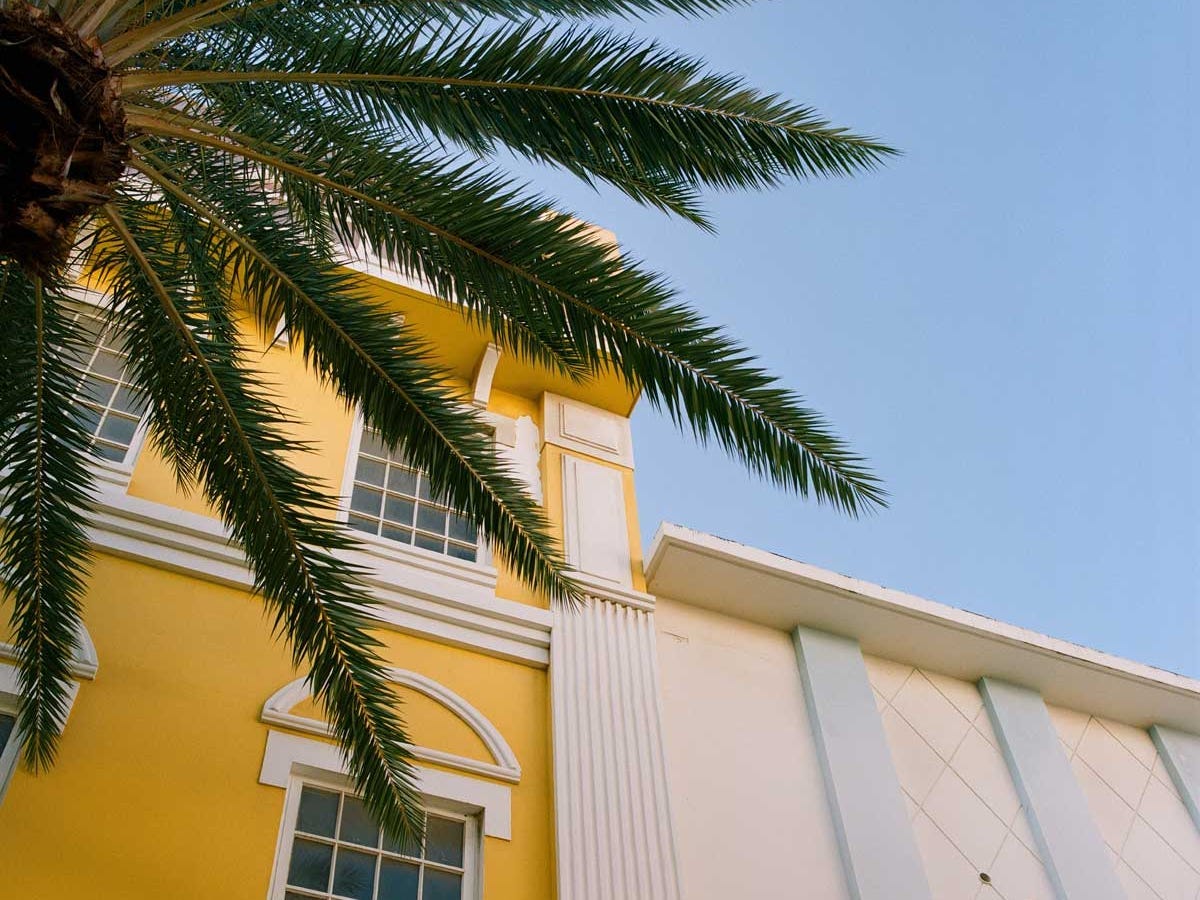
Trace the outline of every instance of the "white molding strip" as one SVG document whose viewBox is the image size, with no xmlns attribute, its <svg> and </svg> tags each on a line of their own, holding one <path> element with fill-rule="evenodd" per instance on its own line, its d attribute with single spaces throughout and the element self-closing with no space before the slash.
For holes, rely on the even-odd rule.
<svg viewBox="0 0 1200 900">
<path fill-rule="evenodd" d="M 491 394 L 492 384 L 501 356 L 501 348 L 494 343 L 489 343 L 485 348 L 476 367 L 472 385 L 472 400 L 474 404 L 482 409 L 486 409 Z"/>
<path fill-rule="evenodd" d="M 1150 729 L 1150 733 L 1166 768 L 1190 813 L 1196 826 L 1200 830 L 1200 735 L 1186 732 L 1154 724 Z"/>
<path fill-rule="evenodd" d="M 393 668 L 387 671 L 389 680 L 394 684 L 412 689 L 434 700 L 458 717 L 481 741 L 494 760 L 491 764 L 427 747 L 411 745 L 407 748 L 418 759 L 466 772 L 514 783 L 520 782 L 521 768 L 510 746 L 492 722 L 465 699 L 442 684 L 424 675 L 406 670 Z M 290 713 L 295 706 L 311 698 L 311 687 L 307 678 L 299 678 L 282 687 L 265 702 L 260 718 L 264 722 L 323 737 L 333 736 L 330 726 L 324 721 Z"/>
<path fill-rule="evenodd" d="M 899 780 L 874 699 L 861 651 L 855 640 L 797 626 L 792 635 L 803 686 L 848 889 L 853 900 L 930 900 L 932 895 L 906 809 Z"/>
<path fill-rule="evenodd" d="M 1110 857 L 1040 694 L 1027 688 L 985 677 L 978 684 L 1014 783 L 1026 811 L 1047 873 L 1060 900 L 1124 900 L 1124 893 L 1117 878 Z"/>
<path fill-rule="evenodd" d="M 543 669 L 548 663 L 552 617 L 549 611 L 495 596 L 495 571 L 441 558 L 417 549 L 363 541 L 363 549 L 342 553 L 341 557 L 364 572 L 363 579 L 380 604 L 374 613 L 383 626 Z M 251 589 L 254 582 L 243 555 L 217 520 L 100 487 L 89 536 L 95 547 L 109 553 L 236 588 Z"/>
<path fill-rule="evenodd" d="M 562 610 L 556 616 L 552 647 L 551 682 L 558 892 L 559 900 L 679 900 L 680 889 L 666 775 L 653 618 L 647 611 L 596 599 L 578 610 Z"/>
<path fill-rule="evenodd" d="M 415 770 L 417 790 L 432 800 L 450 801 L 470 812 L 480 814 L 484 836 L 512 840 L 512 792 L 509 786 L 418 766 Z M 345 758 L 338 745 L 269 730 L 259 780 L 261 784 L 286 789 L 292 775 L 327 776 L 344 776 L 350 774 Z"/>
<path fill-rule="evenodd" d="M 94 680 L 98 674 L 99 664 L 97 652 L 89 632 L 81 625 L 77 637 L 75 652 L 71 661 L 69 670 L 71 675 L 77 678 L 85 680 Z M 17 648 L 10 643 L 0 642 L 0 659 L 10 660 L 14 662 L 18 660 Z"/>
</svg>

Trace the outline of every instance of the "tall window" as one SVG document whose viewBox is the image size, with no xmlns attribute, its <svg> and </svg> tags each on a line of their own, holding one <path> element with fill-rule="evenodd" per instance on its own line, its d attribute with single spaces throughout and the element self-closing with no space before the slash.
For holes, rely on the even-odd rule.
<svg viewBox="0 0 1200 900">
<path fill-rule="evenodd" d="M 360 800 L 343 792 L 303 785 L 293 828 L 290 856 L 287 863 L 284 900 L 306 900 L 340 898 L 347 900 L 468 900 L 465 890 L 472 858 L 471 843 L 476 833 L 472 819 L 440 813 L 427 814 L 425 846 L 403 846 L 381 834 Z"/>
<path fill-rule="evenodd" d="M 19 752 L 19 747 L 15 732 L 16 719 L 15 713 L 0 711 L 0 800 L 4 796 L 9 780 L 16 765 Z"/>
<path fill-rule="evenodd" d="M 348 520 L 349 527 L 360 531 L 464 560 L 476 561 L 478 549 L 478 536 L 474 524 L 450 511 L 446 505 L 433 497 L 427 477 L 396 454 L 390 454 L 374 430 L 364 428 L 358 452 Z"/>
<path fill-rule="evenodd" d="M 0 713 L 0 755 L 2 755 L 13 732 L 15 725 L 15 717 L 8 714 Z"/>
<path fill-rule="evenodd" d="M 81 353 L 80 362 L 82 369 L 76 400 L 80 418 L 92 439 L 92 451 L 97 457 L 114 462 L 125 462 L 146 406 L 143 396 L 129 381 L 126 374 L 128 355 L 121 337 L 91 312 L 81 311 L 76 314 L 76 322 L 88 336 L 88 341 Z"/>
</svg>

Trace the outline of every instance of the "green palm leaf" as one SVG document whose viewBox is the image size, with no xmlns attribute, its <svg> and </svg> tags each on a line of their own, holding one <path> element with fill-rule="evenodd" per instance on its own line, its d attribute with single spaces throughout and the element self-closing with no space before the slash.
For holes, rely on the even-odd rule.
<svg viewBox="0 0 1200 900">
<path fill-rule="evenodd" d="M 480 417 L 451 394 L 427 344 L 370 301 L 356 275 L 339 266 L 347 255 L 370 254 L 427 283 L 515 355 L 578 382 L 613 372 L 700 440 L 715 442 L 768 480 L 855 514 L 884 503 L 879 481 L 816 413 L 762 370 L 747 350 L 686 305 L 664 278 L 627 254 L 616 254 L 555 202 L 506 175 L 501 164 L 513 154 L 616 188 L 636 200 L 711 229 L 700 199 L 705 189 L 769 188 L 787 179 L 847 175 L 873 168 L 893 151 L 829 123 L 810 108 L 758 90 L 683 53 L 581 21 L 596 16 L 701 15 L 738 0 L 138 0 L 0 0 L 0 28 L 26 28 L 5 54 L 67 47 L 76 65 L 4 95 L 29 106 L 20 126 L 0 124 L 6 155 L 0 158 L 0 431 L 0 488 L 7 512 L 0 550 L 22 672 L 21 728 L 32 765 L 49 764 L 65 704 L 87 570 L 88 437 L 72 413 L 77 330 L 67 306 L 64 243 L 107 279 L 110 319 L 127 337 L 132 379 L 149 401 L 149 437 L 183 483 L 201 489 L 246 555 L 277 630 L 308 675 L 371 810 L 395 834 L 421 829 L 407 736 L 370 633 L 370 598 L 341 555 L 354 541 L 334 522 L 334 498 L 293 466 L 288 414 L 260 389 L 235 318 L 246 302 L 265 330 L 283 316 L 309 369 L 420 469 L 448 505 L 484 529 L 497 555 L 526 583 L 555 600 L 579 598 L 543 513 L 499 460 Z"/>
</svg>

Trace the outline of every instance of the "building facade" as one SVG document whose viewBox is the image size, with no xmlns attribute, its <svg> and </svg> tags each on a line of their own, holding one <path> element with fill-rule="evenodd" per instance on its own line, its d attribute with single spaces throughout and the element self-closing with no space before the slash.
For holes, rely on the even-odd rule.
<svg viewBox="0 0 1200 900">
<path fill-rule="evenodd" d="M 378 634 L 409 726 L 429 817 L 424 847 L 394 846 L 363 813 L 303 677 L 273 638 L 243 559 L 202 499 L 179 493 L 172 471 L 145 442 L 140 397 L 125 381 L 121 342 L 94 315 L 99 296 L 82 289 L 78 315 L 93 323 L 94 343 L 77 402 L 93 428 L 100 493 L 91 538 L 96 551 L 58 763 L 37 777 L 18 765 L 14 654 L 0 631 L 0 896 L 28 898 L 287 900 L 714 900 L 718 898 L 1200 899 L 1200 684 L 674 526 L 663 526 L 642 560 L 629 417 L 636 399 L 616 380 L 574 385 L 507 356 L 453 310 L 384 269 L 362 267 L 378 298 L 435 344 L 459 391 L 492 424 L 498 448 L 543 506 L 592 599 L 581 610 L 551 609 L 490 559 L 486 539 L 428 495 L 422 475 L 385 451 L 357 417 L 306 372 L 285 331 L 261 339 L 260 371 L 299 418 L 296 437 L 311 445 L 299 463 L 343 498 L 338 514 L 363 540 L 349 558 L 363 567 L 377 604 Z"/>
</svg>

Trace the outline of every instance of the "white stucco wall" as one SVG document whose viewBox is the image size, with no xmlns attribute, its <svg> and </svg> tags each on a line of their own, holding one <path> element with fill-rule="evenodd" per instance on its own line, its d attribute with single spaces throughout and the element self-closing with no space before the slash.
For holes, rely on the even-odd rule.
<svg viewBox="0 0 1200 900">
<path fill-rule="evenodd" d="M 1200 896 L 1200 836 L 1147 732 L 1139 728 L 1051 705 L 1049 712 L 1129 900 L 1197 900 Z"/>
<path fill-rule="evenodd" d="M 668 777 L 684 896 L 690 900 L 794 900 L 798 896 L 837 900 L 848 898 L 792 643 L 787 633 L 659 598 L 656 619 Z"/>
</svg>

